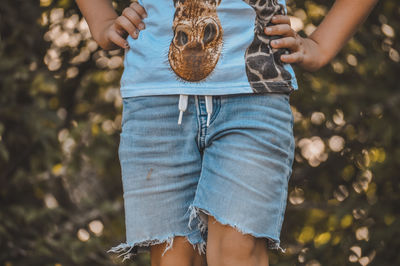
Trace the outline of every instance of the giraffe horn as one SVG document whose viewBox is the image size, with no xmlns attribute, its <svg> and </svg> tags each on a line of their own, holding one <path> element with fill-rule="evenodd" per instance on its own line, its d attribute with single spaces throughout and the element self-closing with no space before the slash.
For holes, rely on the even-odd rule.
<svg viewBox="0 0 400 266">
<path fill-rule="evenodd" d="M 221 2 L 221 0 L 205 0 L 206 3 L 216 6 L 219 6 Z"/>
</svg>

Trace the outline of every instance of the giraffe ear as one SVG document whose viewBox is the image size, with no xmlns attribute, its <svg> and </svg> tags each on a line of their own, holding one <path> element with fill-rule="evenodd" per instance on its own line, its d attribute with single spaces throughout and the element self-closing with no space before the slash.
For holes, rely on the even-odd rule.
<svg viewBox="0 0 400 266">
<path fill-rule="evenodd" d="M 185 2 L 185 0 L 173 0 L 174 2 L 174 6 L 175 8 L 180 6 L 184 4 Z"/>
<path fill-rule="evenodd" d="M 213 5 L 219 6 L 221 2 L 221 0 L 206 0 L 206 2 L 208 2 Z"/>
</svg>

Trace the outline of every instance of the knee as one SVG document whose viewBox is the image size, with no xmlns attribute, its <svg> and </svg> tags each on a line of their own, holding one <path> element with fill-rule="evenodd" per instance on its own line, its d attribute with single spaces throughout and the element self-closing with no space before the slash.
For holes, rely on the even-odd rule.
<svg viewBox="0 0 400 266">
<path fill-rule="evenodd" d="M 265 239 L 261 238 L 257 238 L 249 234 L 243 234 L 235 228 L 225 225 L 219 224 L 214 218 L 210 216 L 208 232 L 207 253 L 207 261 L 209 262 L 208 266 L 243 265 L 268 265 L 268 256 L 265 245 Z"/>
<path fill-rule="evenodd" d="M 230 265 L 228 266 L 237 265 L 253 265 L 252 261 L 256 256 L 257 247 L 255 238 L 249 235 L 243 235 L 238 232 L 228 232 L 221 234 L 217 237 L 210 237 L 207 246 L 207 253 L 209 264 L 211 266 L 216 265 L 221 266 Z"/>
<path fill-rule="evenodd" d="M 256 250 L 256 239 L 249 235 L 244 235 L 238 236 L 238 234 L 228 234 L 221 235 L 217 249 L 219 252 L 221 258 L 226 258 L 230 257 L 233 259 L 241 261 L 242 260 L 247 260 L 251 258 L 254 254 Z"/>
</svg>

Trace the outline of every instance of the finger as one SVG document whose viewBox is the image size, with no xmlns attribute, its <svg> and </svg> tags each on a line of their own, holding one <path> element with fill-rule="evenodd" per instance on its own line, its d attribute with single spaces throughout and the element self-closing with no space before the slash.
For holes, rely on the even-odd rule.
<svg viewBox="0 0 400 266">
<path fill-rule="evenodd" d="M 122 29 L 130 34 L 133 38 L 137 39 L 139 33 L 135 26 L 135 25 L 132 24 L 130 20 L 123 16 L 121 16 L 116 19 L 115 24 L 118 29 Z"/>
<path fill-rule="evenodd" d="M 287 37 L 283 38 L 277 39 L 271 41 L 271 46 L 274 48 L 287 48 L 292 51 L 297 51 L 299 50 L 299 46 L 297 40 L 293 37 Z"/>
<path fill-rule="evenodd" d="M 129 48 L 129 43 L 123 38 L 115 31 L 110 31 L 109 35 L 109 39 L 115 44 L 120 47 L 124 49 L 127 48 Z"/>
<path fill-rule="evenodd" d="M 296 52 L 288 55 L 281 55 L 281 61 L 287 63 L 301 63 L 303 61 L 304 57 L 303 53 L 300 52 Z"/>
<path fill-rule="evenodd" d="M 137 2 L 133 2 L 130 6 L 130 8 L 134 9 L 141 17 L 143 19 L 147 17 L 148 16 L 146 10 Z"/>
<path fill-rule="evenodd" d="M 291 25 L 290 19 L 289 16 L 285 15 L 274 15 L 271 20 L 272 23 L 277 24 L 286 24 Z"/>
<path fill-rule="evenodd" d="M 279 25 L 270 26 L 266 27 L 264 31 L 266 35 L 281 35 L 287 37 L 292 37 L 294 36 L 294 32 L 290 25 L 286 24 L 277 24 Z"/>
<path fill-rule="evenodd" d="M 141 30 L 142 30 L 145 28 L 145 24 L 142 22 L 142 18 L 141 17 L 137 12 L 137 11 L 131 8 L 125 8 L 122 13 L 123 16 L 125 17 L 133 24 L 138 28 Z"/>
</svg>

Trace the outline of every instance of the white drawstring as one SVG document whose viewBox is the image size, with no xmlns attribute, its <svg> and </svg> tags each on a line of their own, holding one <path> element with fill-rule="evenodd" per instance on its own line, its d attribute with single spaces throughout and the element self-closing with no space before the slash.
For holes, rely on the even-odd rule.
<svg viewBox="0 0 400 266">
<path fill-rule="evenodd" d="M 205 100 L 207 116 L 207 127 L 208 127 L 210 123 L 210 119 L 213 111 L 212 96 L 205 96 Z"/>
<path fill-rule="evenodd" d="M 179 100 L 179 102 L 178 107 L 180 111 L 178 120 L 178 124 L 181 124 L 182 122 L 183 111 L 184 112 L 185 112 L 187 108 L 188 102 L 188 95 L 180 95 Z"/>
<path fill-rule="evenodd" d="M 183 112 L 185 112 L 187 108 L 188 104 L 188 95 L 180 95 L 179 100 L 178 107 L 180 112 L 179 113 L 178 124 L 180 125 L 182 122 Z M 211 117 L 213 111 L 212 96 L 205 96 L 205 100 L 207 116 L 207 127 L 209 126 Z"/>
</svg>

